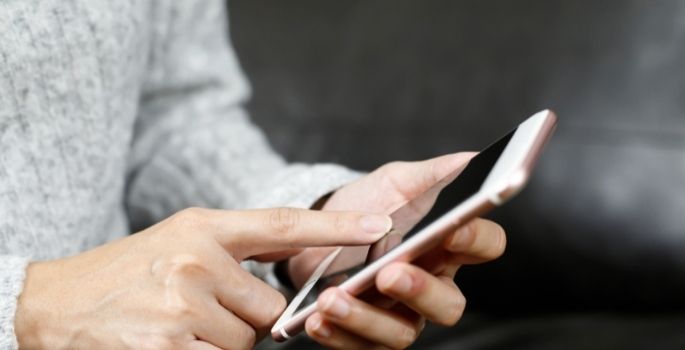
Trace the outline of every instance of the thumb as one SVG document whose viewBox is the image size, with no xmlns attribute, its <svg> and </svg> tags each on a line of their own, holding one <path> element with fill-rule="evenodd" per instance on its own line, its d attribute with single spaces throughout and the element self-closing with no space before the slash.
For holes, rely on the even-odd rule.
<svg viewBox="0 0 685 350">
<path fill-rule="evenodd" d="M 392 163 L 392 168 L 386 169 L 392 178 L 397 190 L 406 198 L 412 198 L 426 191 L 436 184 L 450 175 L 457 176 L 470 160 L 477 153 L 469 152 L 461 152 L 441 156 L 421 161 Z"/>
<path fill-rule="evenodd" d="M 221 229 L 217 234 L 218 241 L 239 261 L 252 256 L 277 252 L 290 249 L 323 246 L 360 245 L 371 244 L 379 239 L 392 228 L 392 221 L 389 216 L 359 212 L 321 211 L 291 208 L 275 208 L 269 209 L 223 212 L 218 213 L 223 217 L 220 224 Z"/>
</svg>

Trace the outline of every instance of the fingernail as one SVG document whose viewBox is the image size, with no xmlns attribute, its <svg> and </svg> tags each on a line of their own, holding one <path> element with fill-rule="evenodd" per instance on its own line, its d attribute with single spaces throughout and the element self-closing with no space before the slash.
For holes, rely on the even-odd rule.
<svg viewBox="0 0 685 350">
<path fill-rule="evenodd" d="M 337 296 L 332 293 L 326 298 L 323 304 L 323 311 L 328 315 L 332 316 L 336 318 L 341 319 L 347 316 L 350 311 L 350 307 L 348 302 Z"/>
<path fill-rule="evenodd" d="M 392 227 L 392 221 L 389 216 L 383 215 L 366 215 L 361 217 L 359 221 L 359 225 L 365 232 L 373 234 L 385 233 L 389 232 Z"/>
<path fill-rule="evenodd" d="M 404 294 L 409 293 L 412 287 L 412 282 L 411 278 L 401 271 L 397 271 L 390 277 L 390 289 L 397 293 Z"/>
<path fill-rule="evenodd" d="M 326 326 L 321 318 L 317 318 L 314 322 L 314 324 L 312 327 L 312 331 L 318 336 L 323 338 L 327 338 L 331 335 L 332 331 L 331 331 L 330 327 Z"/>
</svg>

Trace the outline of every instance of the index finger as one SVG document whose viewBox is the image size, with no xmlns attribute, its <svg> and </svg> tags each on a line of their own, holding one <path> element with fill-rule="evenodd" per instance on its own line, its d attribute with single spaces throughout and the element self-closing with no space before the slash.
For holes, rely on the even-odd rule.
<svg viewBox="0 0 685 350">
<path fill-rule="evenodd" d="M 380 238 L 392 228 L 392 221 L 388 215 L 354 212 L 332 211 L 320 211 L 292 208 L 274 208 L 242 211 L 220 212 L 215 218 L 220 228 L 217 234 L 217 241 L 237 259 L 241 260 L 256 255 L 276 252 L 288 249 L 323 246 L 360 245 L 371 244 Z"/>
</svg>

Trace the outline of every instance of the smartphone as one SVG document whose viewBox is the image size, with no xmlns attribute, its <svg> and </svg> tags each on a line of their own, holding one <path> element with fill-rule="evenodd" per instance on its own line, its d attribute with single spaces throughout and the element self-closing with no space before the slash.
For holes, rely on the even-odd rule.
<svg viewBox="0 0 685 350">
<path fill-rule="evenodd" d="M 417 263 L 420 259 L 422 267 L 434 254 L 423 255 L 436 248 L 453 232 L 462 225 L 502 204 L 521 190 L 529 178 L 535 163 L 556 126 L 556 116 L 551 110 L 545 110 L 535 114 L 472 158 L 466 166 L 447 176 L 425 192 L 405 204 L 390 215 L 393 221 L 393 229 L 377 242 L 369 246 L 335 248 L 321 262 L 293 299 L 271 330 L 272 336 L 276 341 L 283 341 L 302 331 L 306 320 L 316 309 L 316 299 L 327 287 L 336 286 L 351 294 L 357 296 L 373 287 L 376 274 L 389 263 L 400 261 Z M 439 265 L 433 265 L 430 271 L 435 272 Z"/>
</svg>

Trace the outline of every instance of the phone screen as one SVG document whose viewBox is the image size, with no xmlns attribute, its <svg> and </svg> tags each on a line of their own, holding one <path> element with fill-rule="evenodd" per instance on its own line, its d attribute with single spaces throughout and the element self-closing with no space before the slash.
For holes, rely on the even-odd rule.
<svg viewBox="0 0 685 350">
<path fill-rule="evenodd" d="M 494 166 L 511 140 L 515 129 L 482 151 L 469 161 L 466 167 L 449 175 L 425 192 L 412 200 L 391 214 L 393 229 L 381 239 L 370 246 L 350 247 L 338 248 L 325 259 L 313 274 L 321 277 L 317 279 L 310 279 L 302 288 L 302 292 L 307 291 L 305 295 L 298 295 L 294 302 L 300 301 L 295 313 L 296 313 L 315 301 L 320 293 L 329 287 L 339 285 L 367 266 L 404 242 L 435 220 L 479 191 Z"/>
</svg>

